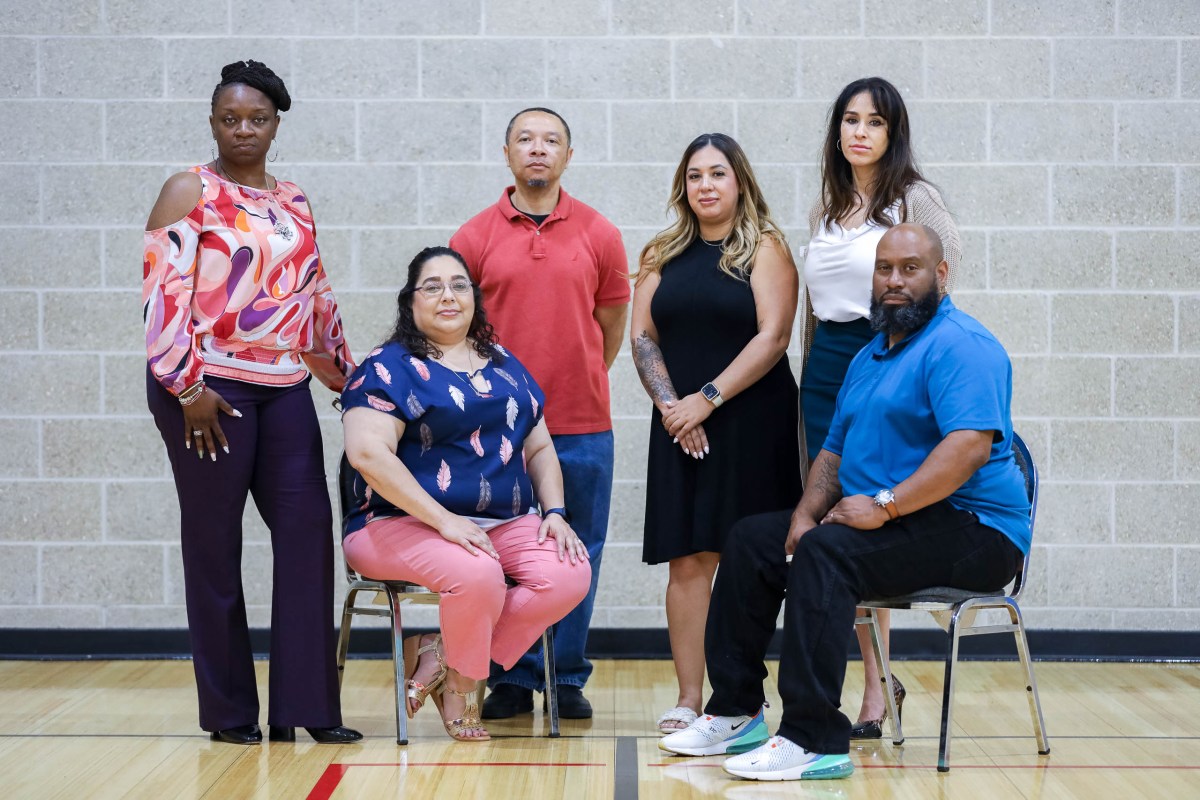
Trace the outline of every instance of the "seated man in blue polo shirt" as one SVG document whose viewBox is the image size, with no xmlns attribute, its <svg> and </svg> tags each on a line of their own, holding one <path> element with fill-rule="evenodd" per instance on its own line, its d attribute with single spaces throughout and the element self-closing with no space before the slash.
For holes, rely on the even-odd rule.
<svg viewBox="0 0 1200 800">
<path fill-rule="evenodd" d="M 706 659 L 713 692 L 703 715 L 692 726 L 662 738 L 660 748 L 683 755 L 740 754 L 725 760 L 725 771 L 744 779 L 777 780 L 845 777 L 854 771 L 848 755 L 851 723 L 839 708 L 856 607 L 859 600 L 891 597 L 938 585 L 981 591 L 1001 590 L 1013 577 L 1030 545 L 1029 508 L 1022 475 L 1012 455 L 1011 364 L 1002 346 L 980 323 L 956 308 L 943 289 L 948 270 L 937 233 L 923 225 L 903 224 L 891 228 L 878 243 L 870 320 L 878 335 L 853 359 L 841 391 L 828 437 L 812 466 L 803 496 L 796 510 L 742 519 L 732 530 L 716 577 L 707 624 Z M 776 736 L 769 737 L 764 718 L 764 657 L 783 603 L 784 621 L 779 687 L 784 709 Z"/>
</svg>

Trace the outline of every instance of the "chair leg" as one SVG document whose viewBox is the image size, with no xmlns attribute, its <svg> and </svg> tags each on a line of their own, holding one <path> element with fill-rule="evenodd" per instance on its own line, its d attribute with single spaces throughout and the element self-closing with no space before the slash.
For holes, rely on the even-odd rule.
<svg viewBox="0 0 1200 800">
<path fill-rule="evenodd" d="M 958 655 L 959 643 L 958 608 L 949 619 L 949 626 L 947 631 L 949 635 L 949 647 L 946 661 L 942 704 L 938 764 L 937 768 L 938 772 L 949 772 L 950 742 L 954 688 L 954 670 Z"/>
<path fill-rule="evenodd" d="M 344 673 L 348 650 L 351 628 L 353 602 L 359 590 L 349 589 L 343 605 L 343 610 L 336 653 L 336 664 L 339 688 L 339 693 L 343 683 Z"/>
<path fill-rule="evenodd" d="M 556 738 L 560 736 L 559 716 L 554 645 L 554 634 L 555 628 L 552 624 L 544 633 L 542 638 L 545 679 L 545 695 L 549 720 L 549 737 Z"/>
<path fill-rule="evenodd" d="M 1033 669 L 1023 622 L 1023 617 L 1018 606 L 1014 603 L 1010 602 L 1008 607 L 1011 620 L 1016 627 L 1014 634 L 1016 645 L 1026 676 L 1026 687 L 1030 710 L 1031 718 L 1037 742 L 1039 755 L 1048 755 L 1050 750 Z"/>
<path fill-rule="evenodd" d="M 885 699 L 893 730 L 893 744 L 899 746 L 903 744 L 905 739 L 902 729 L 902 723 L 899 710 L 895 701 L 893 678 L 890 668 L 890 660 L 887 654 L 883 652 L 882 641 L 879 632 L 877 620 L 877 609 L 868 607 L 867 612 L 868 623 L 866 623 L 871 637 L 873 651 L 879 673 L 884 686 Z"/>
<path fill-rule="evenodd" d="M 392 644 L 395 687 L 395 701 L 397 736 L 397 745 L 408 745 L 407 716 L 405 707 L 406 681 L 403 653 L 401 613 L 399 598 L 397 594 L 389 588 L 387 593 L 392 620 Z"/>
</svg>

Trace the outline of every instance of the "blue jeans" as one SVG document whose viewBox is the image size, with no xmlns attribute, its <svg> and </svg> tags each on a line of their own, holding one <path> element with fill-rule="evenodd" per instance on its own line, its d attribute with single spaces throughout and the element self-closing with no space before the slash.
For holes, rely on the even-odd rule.
<svg viewBox="0 0 1200 800">
<path fill-rule="evenodd" d="M 614 440 L 612 431 L 590 434 L 566 434 L 552 436 L 563 474 L 566 507 L 571 515 L 571 526 L 587 548 L 591 563 L 591 583 L 587 595 L 566 617 L 556 624 L 554 640 L 556 680 L 559 685 L 584 686 L 592 671 L 592 664 L 584 656 L 607 531 L 613 478 Z M 489 686 L 508 683 L 540 691 L 544 690 L 544 664 L 540 641 L 513 666 L 507 673 L 493 663 Z"/>
</svg>

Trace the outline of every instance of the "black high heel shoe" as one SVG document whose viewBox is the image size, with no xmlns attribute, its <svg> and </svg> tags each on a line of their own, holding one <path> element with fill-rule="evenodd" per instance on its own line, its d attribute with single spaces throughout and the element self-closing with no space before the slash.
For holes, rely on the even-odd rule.
<svg viewBox="0 0 1200 800">
<path fill-rule="evenodd" d="M 240 745 L 247 745 L 262 744 L 262 733 L 258 724 L 250 724 L 211 732 L 210 736 L 211 740 Z"/>
<path fill-rule="evenodd" d="M 360 732 L 343 726 L 324 728 L 306 727 L 305 729 L 315 742 L 322 744 L 347 744 L 360 741 L 363 737 Z M 295 727 L 270 725 L 269 741 L 276 742 L 295 742 Z"/>
<path fill-rule="evenodd" d="M 883 739 L 882 723 L 888 718 L 888 709 L 885 703 L 883 714 L 879 719 L 860 721 L 854 724 L 850 730 L 850 739 Z M 900 681 L 893 674 L 892 678 L 894 698 L 898 717 L 902 720 L 902 707 L 906 694 L 906 690 Z"/>
</svg>

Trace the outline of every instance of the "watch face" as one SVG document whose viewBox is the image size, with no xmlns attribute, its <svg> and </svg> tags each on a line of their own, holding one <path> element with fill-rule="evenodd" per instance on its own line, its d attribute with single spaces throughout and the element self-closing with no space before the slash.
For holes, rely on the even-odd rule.
<svg viewBox="0 0 1200 800">
<path fill-rule="evenodd" d="M 701 391 L 705 398 L 711 401 L 716 399 L 719 395 L 719 390 L 711 382 L 702 387 Z"/>
<path fill-rule="evenodd" d="M 884 489 L 886 490 L 880 490 L 874 498 L 876 503 L 881 506 L 885 506 L 894 501 L 894 495 L 892 491 Z"/>
</svg>

